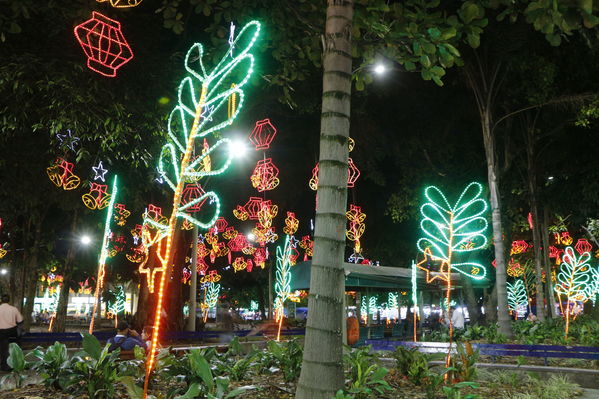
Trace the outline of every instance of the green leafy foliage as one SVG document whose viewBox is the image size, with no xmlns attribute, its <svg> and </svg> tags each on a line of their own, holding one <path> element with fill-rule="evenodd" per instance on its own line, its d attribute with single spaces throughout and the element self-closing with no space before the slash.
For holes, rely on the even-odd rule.
<svg viewBox="0 0 599 399">
<path fill-rule="evenodd" d="M 42 347 L 38 347 L 32 351 L 32 356 L 36 359 L 33 363 L 32 368 L 38 372 L 43 379 L 44 385 L 58 389 L 64 389 L 66 380 L 71 364 L 68 355 L 66 345 L 56 342 L 44 351 Z"/>
<path fill-rule="evenodd" d="M 389 371 L 385 368 L 378 365 L 376 356 L 370 352 L 371 346 L 354 349 L 347 347 L 344 356 L 344 362 L 348 369 L 349 388 L 347 392 L 353 395 L 356 399 L 372 397 L 378 397 L 386 391 L 391 389 L 385 378 Z"/>
<path fill-rule="evenodd" d="M 462 396 L 461 389 L 468 387 L 469 388 L 478 388 L 479 386 L 476 382 L 465 381 L 464 382 L 460 382 L 452 385 L 443 387 L 443 391 L 447 399 L 483 399 L 480 395 L 469 394 L 463 395 Z"/>
<path fill-rule="evenodd" d="M 29 366 L 29 363 L 25 359 L 24 353 L 20 347 L 15 343 L 9 343 L 9 356 L 7 360 L 8 366 L 12 369 L 9 375 L 2 377 L 2 384 L 9 379 L 13 379 L 16 387 L 19 388 L 21 387 L 26 377 L 25 372 Z"/>
</svg>

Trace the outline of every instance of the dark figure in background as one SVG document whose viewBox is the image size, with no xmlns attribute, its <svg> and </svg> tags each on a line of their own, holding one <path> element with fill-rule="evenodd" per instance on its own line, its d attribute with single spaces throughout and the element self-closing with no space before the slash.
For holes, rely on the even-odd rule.
<svg viewBox="0 0 599 399">
<path fill-rule="evenodd" d="M 135 346 L 139 346 L 147 350 L 147 345 L 142 338 L 139 333 L 134 330 L 130 329 L 129 324 L 124 320 L 117 323 L 117 334 L 113 337 L 108 340 L 108 343 L 111 344 L 109 350 L 112 351 L 118 348 L 122 350 L 133 350 Z"/>
<path fill-rule="evenodd" d="M 23 318 L 18 309 L 8 303 L 11 301 L 8 295 L 3 295 L 0 304 L 0 369 L 3 371 L 11 371 L 7 363 L 9 342 L 10 338 L 18 338 L 17 326 L 23 322 Z"/>
</svg>

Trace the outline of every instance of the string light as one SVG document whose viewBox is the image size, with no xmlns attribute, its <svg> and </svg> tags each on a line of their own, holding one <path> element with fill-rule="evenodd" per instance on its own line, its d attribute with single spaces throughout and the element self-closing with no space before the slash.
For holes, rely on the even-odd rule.
<svg viewBox="0 0 599 399">
<path fill-rule="evenodd" d="M 57 187 L 61 187 L 65 190 L 72 190 L 78 187 L 81 181 L 79 177 L 73 173 L 74 165 L 61 158 L 58 158 L 55 162 L 53 166 L 48 167 L 46 170 L 48 175 L 50 179 Z"/>
<path fill-rule="evenodd" d="M 456 263 L 456 256 L 483 248 L 487 243 L 487 239 L 484 233 L 488 224 L 483 215 L 487 209 L 487 203 L 481 197 L 483 189 L 481 184 L 473 182 L 468 184 L 454 204 L 450 204 L 440 189 L 434 186 L 430 186 L 425 189 L 425 197 L 428 201 L 420 207 L 422 218 L 420 226 L 425 236 L 417 241 L 417 247 L 425 256 L 425 261 L 428 255 L 433 259 L 442 261 L 439 271 L 439 278 L 446 282 L 447 289 L 446 298 L 447 303 L 450 303 L 451 290 L 451 270 L 455 270 L 467 277 L 479 280 L 485 277 L 486 269 L 482 264 L 468 260 Z M 453 331 L 453 326 L 450 320 L 449 326 L 450 344 L 452 339 Z M 427 271 L 427 280 L 432 280 L 429 276 Z"/>
<path fill-rule="evenodd" d="M 257 121 L 254 128 L 250 134 L 249 139 L 254 145 L 256 150 L 261 150 L 268 149 L 271 143 L 274 139 L 276 135 L 277 131 L 273 124 L 271 123 L 270 119 L 262 119 L 264 120 Z"/>
<path fill-rule="evenodd" d="M 199 280 L 201 284 L 208 283 L 215 283 L 221 280 L 221 275 L 218 274 L 216 270 L 211 270 Z"/>
<path fill-rule="evenodd" d="M 86 207 L 92 210 L 100 210 L 105 208 L 108 204 L 110 200 L 111 195 L 107 193 L 107 185 L 98 184 L 92 181 L 89 193 L 83 194 L 82 196 L 82 200 Z"/>
<path fill-rule="evenodd" d="M 156 254 L 161 264 L 161 273 L 156 304 L 155 321 L 150 348 L 148 354 L 144 384 L 144 397 L 147 397 L 150 374 L 154 367 L 162 314 L 162 307 L 168 267 L 171 267 L 171 253 L 175 232 L 176 218 L 183 218 L 202 228 L 208 229 L 216 222 L 220 212 L 220 200 L 214 192 L 208 192 L 181 206 L 181 200 L 185 179 L 189 177 L 216 176 L 226 171 L 232 160 L 231 151 L 225 151 L 226 159 L 220 167 L 213 165 L 210 171 L 196 169 L 199 163 L 216 151 L 230 144 L 230 140 L 223 138 L 217 142 L 195 160 L 191 161 L 196 138 L 203 138 L 232 124 L 242 108 L 244 101 L 244 93 L 242 89 L 248 81 L 253 71 L 254 58 L 249 52 L 253 46 L 260 32 L 260 24 L 254 20 L 243 27 L 232 44 L 244 43 L 245 47 L 231 60 L 228 51 L 209 73 L 203 61 L 204 47 L 198 43 L 192 45 L 185 58 L 185 68 L 190 75 L 183 79 L 179 87 L 178 103 L 168 118 L 168 133 L 170 140 L 163 148 L 159 158 L 158 169 L 164 175 L 164 180 L 174 192 L 173 199 L 173 209 L 162 238 L 157 244 Z M 206 221 L 200 221 L 186 212 L 188 208 L 206 199 L 210 199 L 215 209 L 214 215 Z M 239 102 L 234 113 L 222 121 L 215 117 L 233 93 L 238 94 Z M 238 79 L 233 87 L 223 88 L 232 79 Z M 204 107 L 213 107 L 209 112 L 203 113 Z M 195 79 L 201 83 L 201 91 L 196 86 Z M 170 161 L 167 169 L 165 161 Z M 148 224 L 154 224 L 149 219 Z"/>
<path fill-rule="evenodd" d="M 133 53 L 122 32 L 120 23 L 118 21 L 111 19 L 100 13 L 93 11 L 92 18 L 75 27 L 74 33 L 79 43 L 88 59 L 87 64 L 88 68 L 106 77 L 115 77 L 118 68 L 130 61 L 133 57 Z"/>
<path fill-rule="evenodd" d="M 100 297 L 103 287 L 105 272 L 105 266 L 108 255 L 109 238 L 111 233 L 110 226 L 115 201 L 118 193 L 117 178 L 115 174 L 113 181 L 112 194 L 109 202 L 105 221 L 103 239 L 99 260 L 96 282 L 96 287 L 94 307 L 89 327 L 89 333 L 92 334 L 94 329 L 94 324 L 96 312 L 100 302 Z"/>
<path fill-rule="evenodd" d="M 311 240 L 309 235 L 307 235 L 302 237 L 302 239 L 299 244 L 300 248 L 304 249 L 305 253 L 304 260 L 307 260 L 308 257 L 312 257 L 313 255 L 313 240 Z"/>
<path fill-rule="evenodd" d="M 249 218 L 249 214 L 242 205 L 237 205 L 235 209 L 233 211 L 233 215 L 238 219 L 242 221 L 244 221 L 248 219 Z"/>
<path fill-rule="evenodd" d="M 108 2 L 109 1 L 111 6 L 115 8 L 129 8 L 138 6 L 143 0 L 95 0 L 100 3 L 104 2 Z"/>
<path fill-rule="evenodd" d="M 234 227 L 230 226 L 232 227 L 227 227 L 222 234 L 223 238 L 229 240 L 231 240 L 235 238 L 239 234 L 238 231 L 236 231 Z"/>
<path fill-rule="evenodd" d="M 350 210 L 346 212 L 346 216 L 349 222 L 349 228 L 346 232 L 346 235 L 349 240 L 354 242 L 354 253 L 358 258 L 358 254 L 361 254 L 362 250 L 361 248 L 360 239 L 364 232 L 366 227 L 364 221 L 366 219 L 366 215 L 361 211 L 361 207 L 351 204 L 350 206 Z"/>
<path fill-rule="evenodd" d="M 254 170 L 250 178 L 253 187 L 257 189 L 260 192 L 272 190 L 278 186 L 280 182 L 278 178 L 279 170 L 274 164 L 271 158 L 266 159 L 258 161 Z"/>
<path fill-rule="evenodd" d="M 115 315 L 115 325 L 117 324 L 118 318 L 118 314 L 123 313 L 125 310 L 126 296 L 123 287 L 119 285 L 113 293 L 115 297 L 114 302 L 110 304 L 108 308 L 109 312 Z"/>
<path fill-rule="evenodd" d="M 78 143 L 79 145 L 80 138 L 72 135 L 72 131 L 69 129 L 67 129 L 67 134 L 58 134 L 57 132 L 56 136 L 59 141 L 61 146 L 65 146 L 75 153 L 75 147 Z"/>
<path fill-rule="evenodd" d="M 520 308 L 528 306 L 528 298 L 523 280 L 518 279 L 512 284 L 508 282 L 506 283 L 507 293 L 508 308 L 516 314 Z"/>
<path fill-rule="evenodd" d="M 589 289 L 589 284 L 592 284 L 592 268 L 588 263 L 591 258 L 590 253 L 586 252 L 577 257 L 572 247 L 566 247 L 563 257 L 563 261 L 557 276 L 557 284 L 554 285 L 554 290 L 558 295 L 561 304 L 561 296 L 564 295 L 567 299 L 567 308 L 565 312 L 566 318 L 565 335 L 567 339 L 569 329 L 570 303 L 576 301 L 586 301 L 591 298 L 588 297 Z"/>
<path fill-rule="evenodd" d="M 91 168 L 95 172 L 94 180 L 100 180 L 105 183 L 105 175 L 108 171 L 107 169 L 103 168 L 103 166 L 102 161 L 99 161 L 98 165 Z"/>
</svg>

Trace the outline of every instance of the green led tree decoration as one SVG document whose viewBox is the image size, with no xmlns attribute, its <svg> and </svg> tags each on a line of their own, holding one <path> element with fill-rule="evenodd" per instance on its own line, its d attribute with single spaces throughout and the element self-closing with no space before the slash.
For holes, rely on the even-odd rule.
<svg viewBox="0 0 599 399">
<path fill-rule="evenodd" d="M 587 298 L 591 300 L 593 304 L 594 305 L 595 305 L 597 298 L 599 294 L 599 267 L 595 268 L 591 267 L 591 282 L 588 286 L 587 291 Z"/>
<path fill-rule="evenodd" d="M 274 306 L 275 308 L 275 321 L 279 322 L 277 337 L 278 342 L 280 339 L 280 332 L 284 315 L 284 304 L 291 294 L 291 270 L 290 272 L 291 264 L 290 256 L 292 255 L 292 248 L 290 242 L 290 236 L 286 234 L 286 239 L 283 247 L 279 246 L 276 249 L 276 272 L 275 291 L 277 295 Z"/>
<path fill-rule="evenodd" d="M 109 312 L 113 314 L 115 319 L 115 327 L 118 323 L 118 315 L 124 312 L 125 310 L 126 296 L 123 287 L 118 285 L 113 293 L 115 297 L 114 302 L 110 304 L 108 308 Z"/>
<path fill-rule="evenodd" d="M 591 257 L 589 252 L 584 252 L 578 258 L 572 247 L 569 246 L 565 248 L 559 273 L 557 275 L 557 281 L 554 287 L 555 291 L 558 295 L 560 306 L 562 305 L 561 296 L 563 295 L 567 298 L 566 311 L 562 310 L 562 314 L 565 314 L 566 321 L 565 332 L 566 339 L 568 337 L 570 316 L 571 312 L 570 307 L 571 303 L 577 301 L 586 301 L 590 299 L 588 295 L 589 291 L 589 286 L 593 284 L 592 276 L 592 268 L 588 263 Z"/>
<path fill-rule="evenodd" d="M 260 23 L 253 21 L 245 25 L 231 43 L 229 48 L 214 68 L 208 70 L 204 60 L 204 47 L 198 43 L 192 45 L 185 58 L 185 68 L 189 75 L 182 80 L 179 87 L 177 104 L 168 118 L 168 143 L 163 146 L 158 163 L 158 172 L 161 177 L 174 192 L 172 210 L 167 223 L 162 223 L 146 216 L 144 223 L 146 232 L 144 242 L 156 246 L 156 253 L 160 263 L 159 267 L 147 273 L 149 278 L 160 275 L 155 312 L 155 320 L 150 348 L 148 352 L 144 385 L 144 396 L 147 396 L 149 377 L 154 366 L 160 326 L 165 284 L 171 265 L 171 252 L 174 242 L 177 219 L 182 219 L 205 229 L 210 228 L 219 217 L 220 209 L 220 201 L 216 193 L 210 191 L 182 203 L 182 193 L 186 181 L 222 174 L 230 165 L 233 154 L 229 139 L 223 137 L 206 151 L 195 151 L 195 141 L 199 138 L 205 138 L 232 124 L 244 106 L 244 93 L 243 88 L 248 81 L 253 71 L 254 58 L 250 52 L 260 32 Z M 215 212 L 209 217 L 201 220 L 186 212 L 189 208 L 208 199 Z M 236 110 L 229 115 L 228 102 L 231 96 L 237 96 L 237 105 Z M 212 166 L 209 171 L 200 166 L 208 156 L 212 159 Z M 215 163 L 214 157 L 219 153 L 223 159 Z M 195 153 L 201 154 L 192 159 Z"/>
<path fill-rule="evenodd" d="M 411 277 L 411 281 L 412 293 L 411 295 L 414 308 L 413 333 L 413 341 L 417 343 L 417 314 L 416 310 L 417 304 L 417 267 L 416 263 L 412 260 Z"/>
<path fill-rule="evenodd" d="M 528 296 L 525 287 L 523 279 L 516 279 L 514 283 L 512 284 L 508 282 L 506 285 L 507 291 L 507 300 L 509 309 L 517 316 L 518 309 L 522 307 L 527 307 L 528 303 Z"/>
<path fill-rule="evenodd" d="M 203 306 L 205 314 L 204 315 L 205 320 L 207 319 L 207 315 L 210 309 L 214 308 L 217 304 L 218 299 L 220 293 L 221 285 L 213 282 L 208 282 L 206 289 L 206 294 L 204 306 Z"/>
<path fill-rule="evenodd" d="M 441 262 L 438 274 L 427 282 L 438 279 L 446 282 L 447 288 L 446 301 L 451 304 L 451 271 L 456 271 L 467 277 L 479 280 L 485 277 L 486 269 L 482 264 L 468 260 L 462 262 L 461 255 L 483 248 L 487 243 L 487 239 L 484 233 L 488 225 L 486 219 L 482 216 L 488 208 L 486 201 L 481 196 L 483 189 L 481 184 L 472 182 L 464 189 L 455 204 L 450 204 L 446 197 L 440 189 L 434 186 L 430 186 L 425 189 L 425 195 L 427 202 L 421 206 L 420 211 L 423 217 L 420 225 L 425 236 L 417 241 L 417 247 L 425 256 Z M 449 324 L 450 338 L 450 344 L 452 339 L 453 328 L 451 320 Z"/>
<path fill-rule="evenodd" d="M 107 207 L 103 239 L 99 260 L 98 269 L 96 280 L 96 288 L 94 300 L 94 306 L 89 327 L 89 334 L 93 333 L 96 314 L 97 310 L 100 305 L 100 296 L 103 289 L 106 264 L 108 257 L 109 238 L 111 230 L 110 229 L 114 207 L 118 192 L 117 177 L 115 174 L 113 182 L 112 191 L 110 195 L 110 201 Z"/>
</svg>

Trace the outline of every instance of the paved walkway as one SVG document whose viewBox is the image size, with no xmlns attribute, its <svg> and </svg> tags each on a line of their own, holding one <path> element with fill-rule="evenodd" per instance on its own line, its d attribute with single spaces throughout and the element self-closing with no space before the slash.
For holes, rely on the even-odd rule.
<svg viewBox="0 0 599 399">
<path fill-rule="evenodd" d="M 599 390 L 597 389 L 585 389 L 583 395 L 579 398 L 582 399 L 599 399 Z"/>
</svg>

